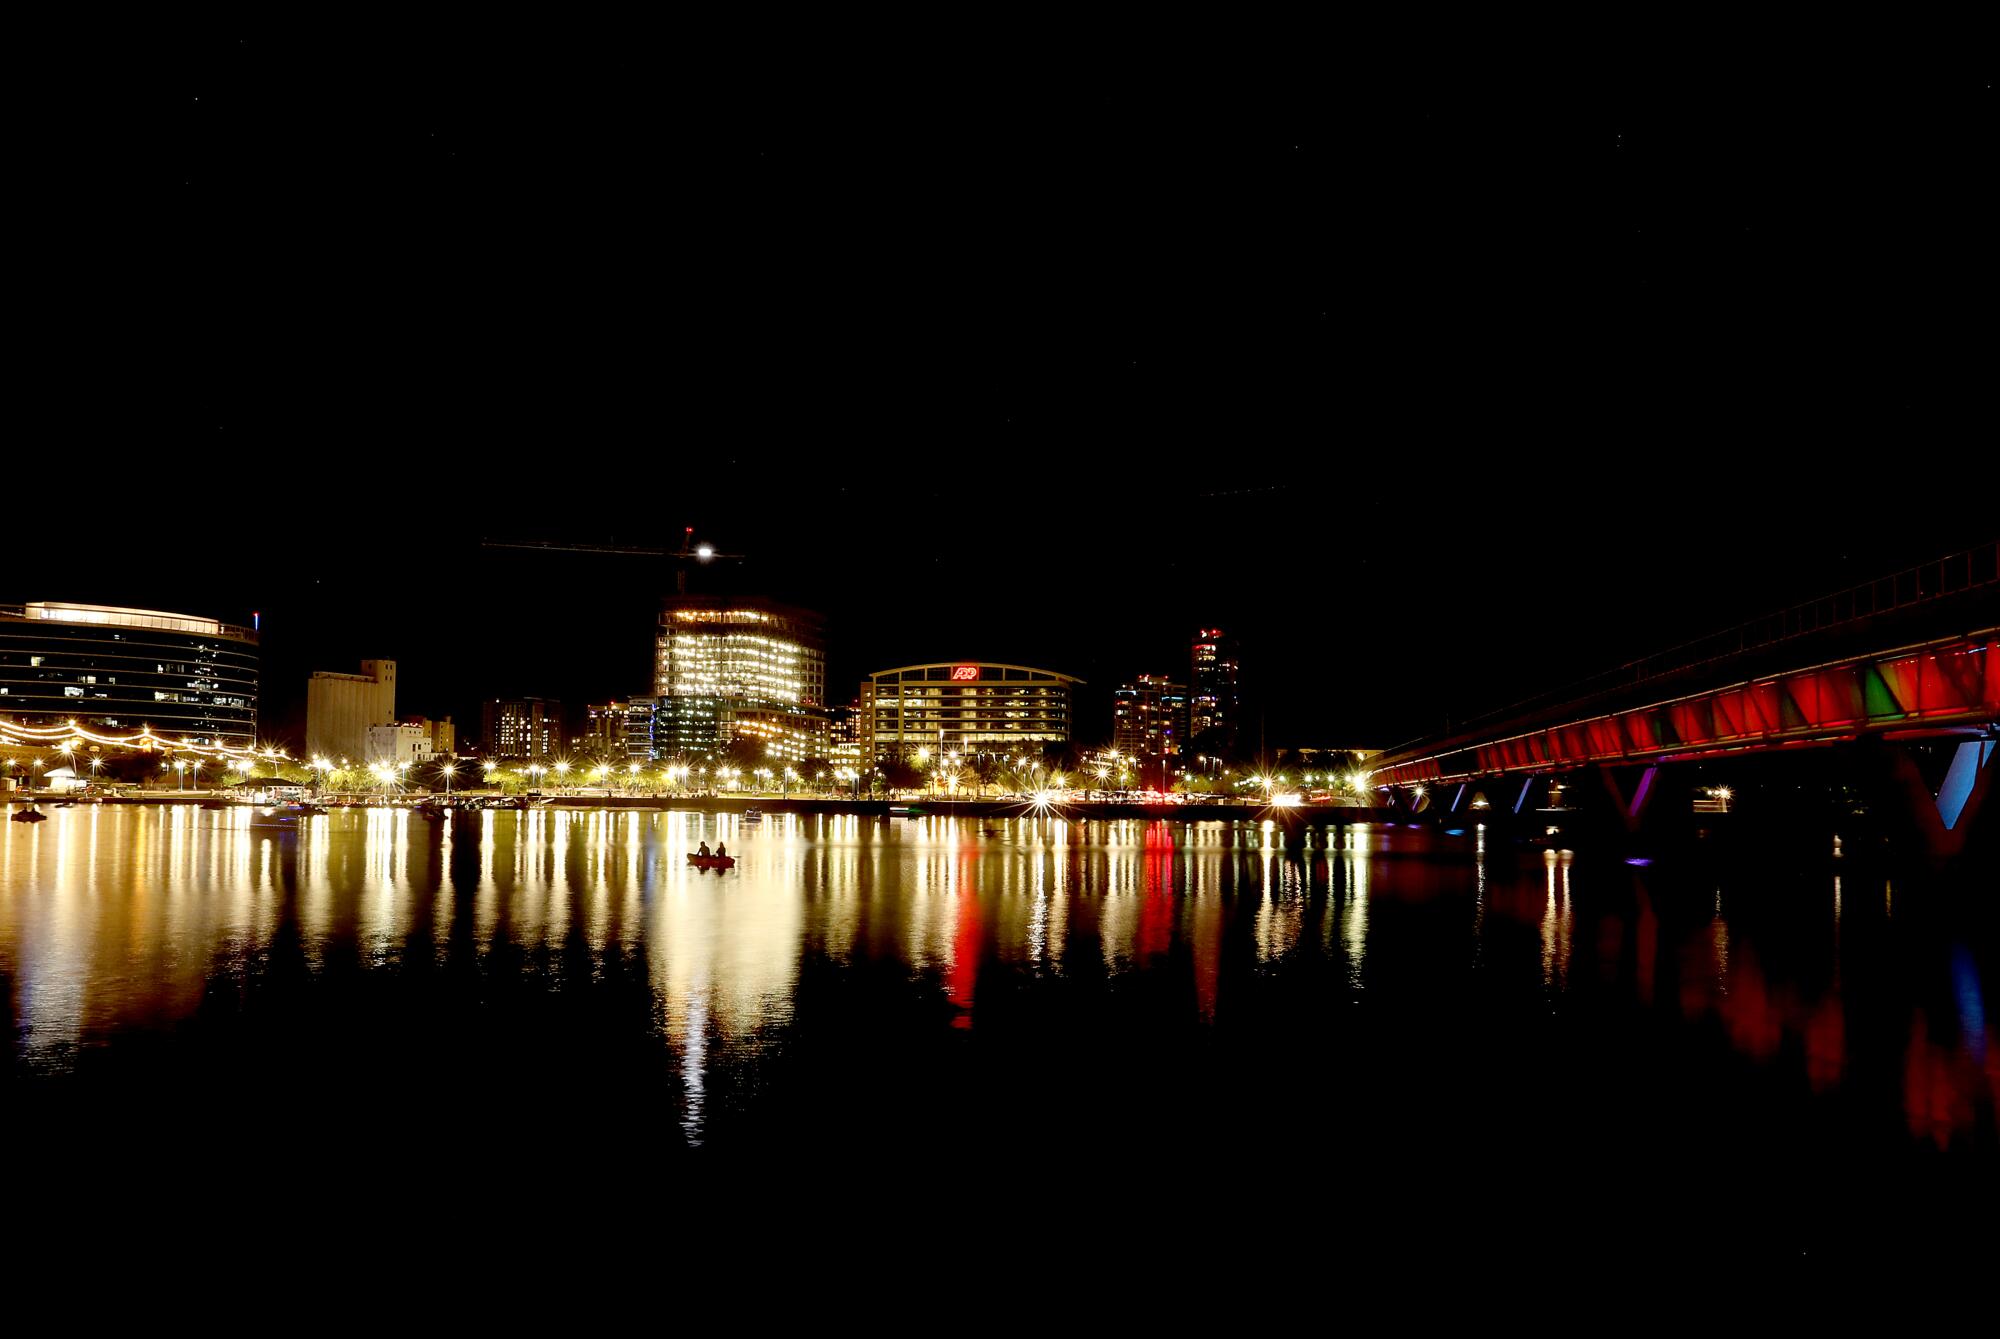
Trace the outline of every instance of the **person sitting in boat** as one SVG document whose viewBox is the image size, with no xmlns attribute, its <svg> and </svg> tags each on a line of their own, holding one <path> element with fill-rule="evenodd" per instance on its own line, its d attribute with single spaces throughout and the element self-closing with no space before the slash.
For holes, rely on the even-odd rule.
<svg viewBox="0 0 2000 1339">
<path fill-rule="evenodd" d="M 718 841 L 714 854 L 718 859 L 725 858 L 727 855 L 725 842 Z"/>
<path fill-rule="evenodd" d="M 697 856 L 701 858 L 708 858 L 712 855 L 706 841 L 702 841 L 699 845 Z"/>
</svg>

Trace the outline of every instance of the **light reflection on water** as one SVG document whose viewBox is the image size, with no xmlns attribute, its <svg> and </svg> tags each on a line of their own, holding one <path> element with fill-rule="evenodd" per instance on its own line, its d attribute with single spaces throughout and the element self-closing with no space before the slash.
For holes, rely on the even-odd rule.
<svg viewBox="0 0 2000 1339">
<path fill-rule="evenodd" d="M 1319 1002 L 1435 1004 L 1481 1012 L 1526 986 L 1549 1012 L 1665 1015 L 1697 1047 L 1716 1042 L 1768 1069 L 1796 1071 L 1815 1097 L 1841 1093 L 1863 1068 L 1897 1075 L 1894 1101 L 1911 1138 L 1945 1147 L 1992 1130 L 2000 1062 L 1987 1038 L 1981 943 L 1930 943 L 1891 898 L 1851 871 L 1824 880 L 1808 902 L 1785 904 L 1750 879 L 1668 889 L 1663 871 L 1521 848 L 1478 828 L 1455 835 L 1361 825 L 1300 836 L 1271 826 L 932 818 L 889 822 L 852 816 L 738 816 L 646 811 L 485 812 L 438 824 L 405 810 L 350 810 L 296 822 L 251 810 L 82 806 L 0 832 L 0 955 L 13 1027 L 12 1074 L 60 1076 L 86 1051 L 133 1031 L 168 1029 L 194 1015 L 218 981 L 250 976 L 289 926 L 310 973 L 353 959 L 364 972 L 394 972 L 469 948 L 482 961 L 545 949 L 543 989 L 584 990 L 618 960 L 643 963 L 656 1041 L 677 1079 L 682 1133 L 702 1141 L 715 1079 L 781 1048 L 799 1020 L 802 971 L 894 967 L 913 1010 L 934 1003 L 940 1028 L 975 1035 L 990 991 L 1020 992 L 1067 981 L 1113 991 L 1124 981 L 1166 982 L 1158 1029 L 1225 1028 L 1275 984 Z M 726 841 L 740 864 L 726 875 L 689 868 L 682 855 L 701 841 Z M 1857 1035 L 1894 1035 L 1900 1060 L 1857 1067 Z M 1886 992 L 1880 966 L 1891 949 L 1918 969 Z M 1865 999 L 1843 994 L 1848 954 L 1872 974 Z"/>
</svg>

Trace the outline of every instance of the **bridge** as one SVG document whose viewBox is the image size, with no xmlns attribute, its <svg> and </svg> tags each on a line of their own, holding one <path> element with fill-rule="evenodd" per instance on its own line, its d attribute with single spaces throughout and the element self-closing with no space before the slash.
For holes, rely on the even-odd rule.
<svg viewBox="0 0 2000 1339">
<path fill-rule="evenodd" d="M 1636 830 L 1681 765 L 1743 761 L 1811 750 L 1845 750 L 1862 758 L 1875 795 L 1900 807 L 1935 855 L 1958 855 L 2000 769 L 1991 765 L 2000 731 L 2000 542 L 1994 542 L 1781 611 L 1506 708 L 1445 735 L 1405 743 L 1374 758 L 1373 780 L 1419 810 L 1442 804 L 1455 812 L 1468 803 L 1522 813 L 1549 796 L 1548 783 L 1575 789 L 1579 773 L 1595 773 L 1594 792 Z"/>
</svg>

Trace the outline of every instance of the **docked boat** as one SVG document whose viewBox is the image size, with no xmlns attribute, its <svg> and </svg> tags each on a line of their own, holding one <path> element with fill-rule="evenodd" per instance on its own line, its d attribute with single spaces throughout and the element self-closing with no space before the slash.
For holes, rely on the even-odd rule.
<svg viewBox="0 0 2000 1339">
<path fill-rule="evenodd" d="M 689 853 L 687 859 L 689 863 L 697 867 L 707 869 L 732 869 L 736 862 L 735 857 L 710 855 L 705 856 L 695 853 Z"/>
</svg>

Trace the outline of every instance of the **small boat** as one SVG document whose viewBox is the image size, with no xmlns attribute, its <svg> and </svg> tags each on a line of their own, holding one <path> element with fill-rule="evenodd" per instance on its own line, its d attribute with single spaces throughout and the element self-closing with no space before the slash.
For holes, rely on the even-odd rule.
<svg viewBox="0 0 2000 1339">
<path fill-rule="evenodd" d="M 751 806 L 742 811 L 741 817 L 742 821 L 749 822 L 762 821 L 765 812 L 759 807 Z"/>
<path fill-rule="evenodd" d="M 732 869 L 736 862 L 735 857 L 710 855 L 705 856 L 694 853 L 689 853 L 687 859 L 690 864 L 706 869 Z"/>
<path fill-rule="evenodd" d="M 34 807 L 14 813 L 11 817 L 11 821 L 15 822 L 30 823 L 47 821 L 48 816 Z"/>
</svg>

